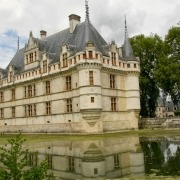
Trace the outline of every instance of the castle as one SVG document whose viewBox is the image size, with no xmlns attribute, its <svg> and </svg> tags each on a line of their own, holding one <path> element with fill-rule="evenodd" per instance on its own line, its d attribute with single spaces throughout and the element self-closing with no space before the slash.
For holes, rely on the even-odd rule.
<svg viewBox="0 0 180 180">
<path fill-rule="evenodd" d="M 114 41 L 108 44 L 94 27 L 91 22 L 89 16 L 89 8 L 86 0 L 86 9 L 85 22 L 80 22 L 81 17 L 72 13 L 69 17 L 69 28 L 52 35 L 48 36 L 44 30 L 39 31 L 41 38 L 35 38 L 30 31 L 29 39 L 24 48 L 18 50 L 6 69 L 0 69 L 0 132 L 16 132 L 20 131 L 33 133 L 38 132 L 73 133 L 98 133 L 112 131 L 117 131 L 131 129 L 138 129 L 138 122 L 140 107 L 139 84 L 140 65 L 138 60 L 134 55 L 127 33 L 127 27 L 125 22 L 125 37 L 123 47 L 117 47 Z"/>
</svg>

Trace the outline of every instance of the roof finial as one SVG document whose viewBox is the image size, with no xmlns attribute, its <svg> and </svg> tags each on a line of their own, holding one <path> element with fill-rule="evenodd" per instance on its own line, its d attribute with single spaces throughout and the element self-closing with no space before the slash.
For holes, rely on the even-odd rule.
<svg viewBox="0 0 180 180">
<path fill-rule="evenodd" d="M 88 24 L 90 22 L 89 17 L 89 11 L 88 0 L 85 0 L 85 4 L 86 12 L 86 18 L 85 20 Z"/>
<path fill-rule="evenodd" d="M 125 38 L 129 37 L 128 36 L 127 25 L 126 18 L 126 14 L 124 15 L 125 17 Z"/>
<path fill-rule="evenodd" d="M 17 52 L 19 49 L 19 37 L 18 35 L 17 46 Z"/>
</svg>

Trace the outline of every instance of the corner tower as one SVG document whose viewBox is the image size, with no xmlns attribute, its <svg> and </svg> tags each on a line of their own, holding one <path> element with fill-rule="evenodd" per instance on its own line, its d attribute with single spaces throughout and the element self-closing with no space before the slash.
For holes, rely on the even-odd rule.
<svg viewBox="0 0 180 180">
<path fill-rule="evenodd" d="M 101 65 L 100 60 L 98 63 L 97 60 L 96 52 L 97 50 L 95 44 L 93 36 L 92 26 L 90 22 L 89 15 L 89 9 L 88 2 L 89 1 L 85 0 L 85 7 L 86 11 L 85 22 L 85 39 L 84 54 L 83 58 L 82 63 L 77 66 L 79 73 L 79 81 L 80 107 L 80 111 L 82 115 L 82 120 L 84 129 L 89 132 L 101 132 L 103 131 L 101 118 L 102 104 L 101 73 Z"/>
<path fill-rule="evenodd" d="M 128 114 L 128 116 L 127 116 L 130 123 L 129 126 L 130 126 L 129 128 L 139 129 L 138 128 L 138 123 L 140 108 L 140 103 L 139 84 L 139 72 L 132 69 L 137 68 L 139 69 L 139 63 L 138 59 L 134 56 L 133 50 L 131 45 L 130 40 L 128 36 L 127 24 L 126 19 L 126 15 L 125 17 L 125 36 L 123 48 L 123 58 L 127 63 L 127 68 L 126 87 L 126 98 L 127 96 L 126 102 L 126 106 Z"/>
</svg>

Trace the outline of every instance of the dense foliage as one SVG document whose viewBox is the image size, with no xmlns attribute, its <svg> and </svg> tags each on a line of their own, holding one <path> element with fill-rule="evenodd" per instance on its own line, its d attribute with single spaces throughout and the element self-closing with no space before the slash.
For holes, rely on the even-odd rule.
<svg viewBox="0 0 180 180">
<path fill-rule="evenodd" d="M 0 180 L 45 180 L 47 177 L 47 173 L 48 167 L 47 161 L 45 160 L 41 162 L 38 162 L 38 164 L 34 166 L 30 167 L 28 167 L 28 163 L 27 158 L 28 151 L 27 149 L 25 150 L 22 149 L 22 146 L 25 140 L 23 139 L 21 134 L 20 134 L 16 136 L 16 138 L 8 140 L 8 145 L 6 148 L 2 147 L 0 147 L 1 153 L 0 152 L 1 158 L 1 163 L 2 163 L 0 167 Z M 53 176 L 51 176 L 47 178 L 49 179 L 53 179 Z"/>
<path fill-rule="evenodd" d="M 159 94 L 159 89 L 161 89 L 165 98 L 168 95 L 170 95 L 172 99 L 174 104 L 177 105 L 180 99 L 180 40 L 180 27 L 172 27 L 168 32 L 164 40 L 161 39 L 157 34 L 148 36 L 140 35 L 131 38 L 131 42 L 135 56 L 139 58 L 141 67 L 140 80 L 140 96 L 141 110 L 140 115 L 143 117 L 155 117 L 155 112 L 157 101 Z"/>
<path fill-rule="evenodd" d="M 135 56 L 139 57 L 140 61 L 141 68 L 140 79 L 140 96 L 141 110 L 140 115 L 143 117 L 151 116 L 150 117 L 154 116 L 154 114 L 156 107 L 156 101 L 159 95 L 159 90 L 156 83 L 154 75 L 155 64 L 157 59 L 162 56 L 163 48 L 163 42 L 159 36 L 157 35 L 152 35 L 148 37 L 146 37 L 143 35 L 139 35 L 132 38 L 131 41 L 133 48 Z"/>
<path fill-rule="evenodd" d="M 163 91 L 167 96 L 167 94 L 171 95 L 172 101 L 173 99 L 174 104 L 178 104 L 178 103 L 180 99 L 180 27 L 172 27 L 169 31 L 165 38 L 164 43 L 164 54 L 161 58 L 157 59 L 157 61 L 155 69 L 155 75 L 156 81 L 158 85 Z"/>
</svg>

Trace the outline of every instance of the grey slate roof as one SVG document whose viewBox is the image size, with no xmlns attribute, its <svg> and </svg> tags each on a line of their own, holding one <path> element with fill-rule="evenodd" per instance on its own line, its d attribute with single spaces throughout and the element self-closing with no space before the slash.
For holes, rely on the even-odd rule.
<svg viewBox="0 0 180 180">
<path fill-rule="evenodd" d="M 85 38 L 86 36 L 86 22 L 82 22 L 84 23 L 78 24 L 73 33 L 70 33 L 70 32 L 69 28 L 52 35 L 44 38 L 42 39 L 37 39 L 35 38 L 36 41 L 38 41 L 39 49 L 41 50 L 45 50 L 48 56 L 52 59 L 52 63 L 58 62 L 59 61 L 60 53 L 60 48 L 64 42 L 65 43 L 68 44 L 71 51 L 71 55 L 73 55 L 78 52 L 86 50 L 85 49 L 85 44 L 87 43 Z M 89 41 L 93 42 L 97 50 L 101 52 L 104 56 L 109 56 L 107 47 L 108 45 L 106 42 L 98 32 L 93 26 L 93 25 L 89 23 L 88 26 L 89 30 L 88 33 Z M 24 69 L 24 56 L 25 48 L 23 48 L 18 51 L 17 51 L 15 55 L 8 66 L 10 65 L 10 64 L 14 66 L 16 73 L 21 73 Z"/>
<path fill-rule="evenodd" d="M 132 61 L 137 60 L 134 55 L 130 41 L 128 37 L 126 37 L 124 41 L 123 50 L 123 59 L 127 61 L 131 61 L 132 59 Z"/>
<path fill-rule="evenodd" d="M 55 63 L 59 61 L 60 53 L 60 47 L 64 44 L 62 43 L 68 44 L 70 51 L 70 55 L 74 55 L 78 52 L 83 51 L 85 50 L 85 46 L 87 42 L 87 38 L 88 36 L 88 40 L 93 42 L 97 51 L 101 52 L 102 54 L 103 55 L 108 57 L 109 55 L 108 51 L 109 47 L 109 46 L 103 38 L 90 22 L 85 21 L 85 22 L 78 24 L 75 29 L 73 33 L 70 33 L 70 32 L 69 28 L 42 39 L 34 38 L 34 39 L 38 44 L 40 52 L 41 51 L 45 50 L 47 55 L 51 60 L 51 64 Z M 24 71 L 24 56 L 25 48 L 23 48 L 18 51 L 17 51 L 15 55 L 8 66 L 13 65 L 15 70 L 15 74 L 18 74 Z M 123 48 L 123 60 L 136 60 L 136 58 L 134 57 L 131 45 L 129 41 L 129 38 L 125 38 L 125 40 Z"/>
</svg>

